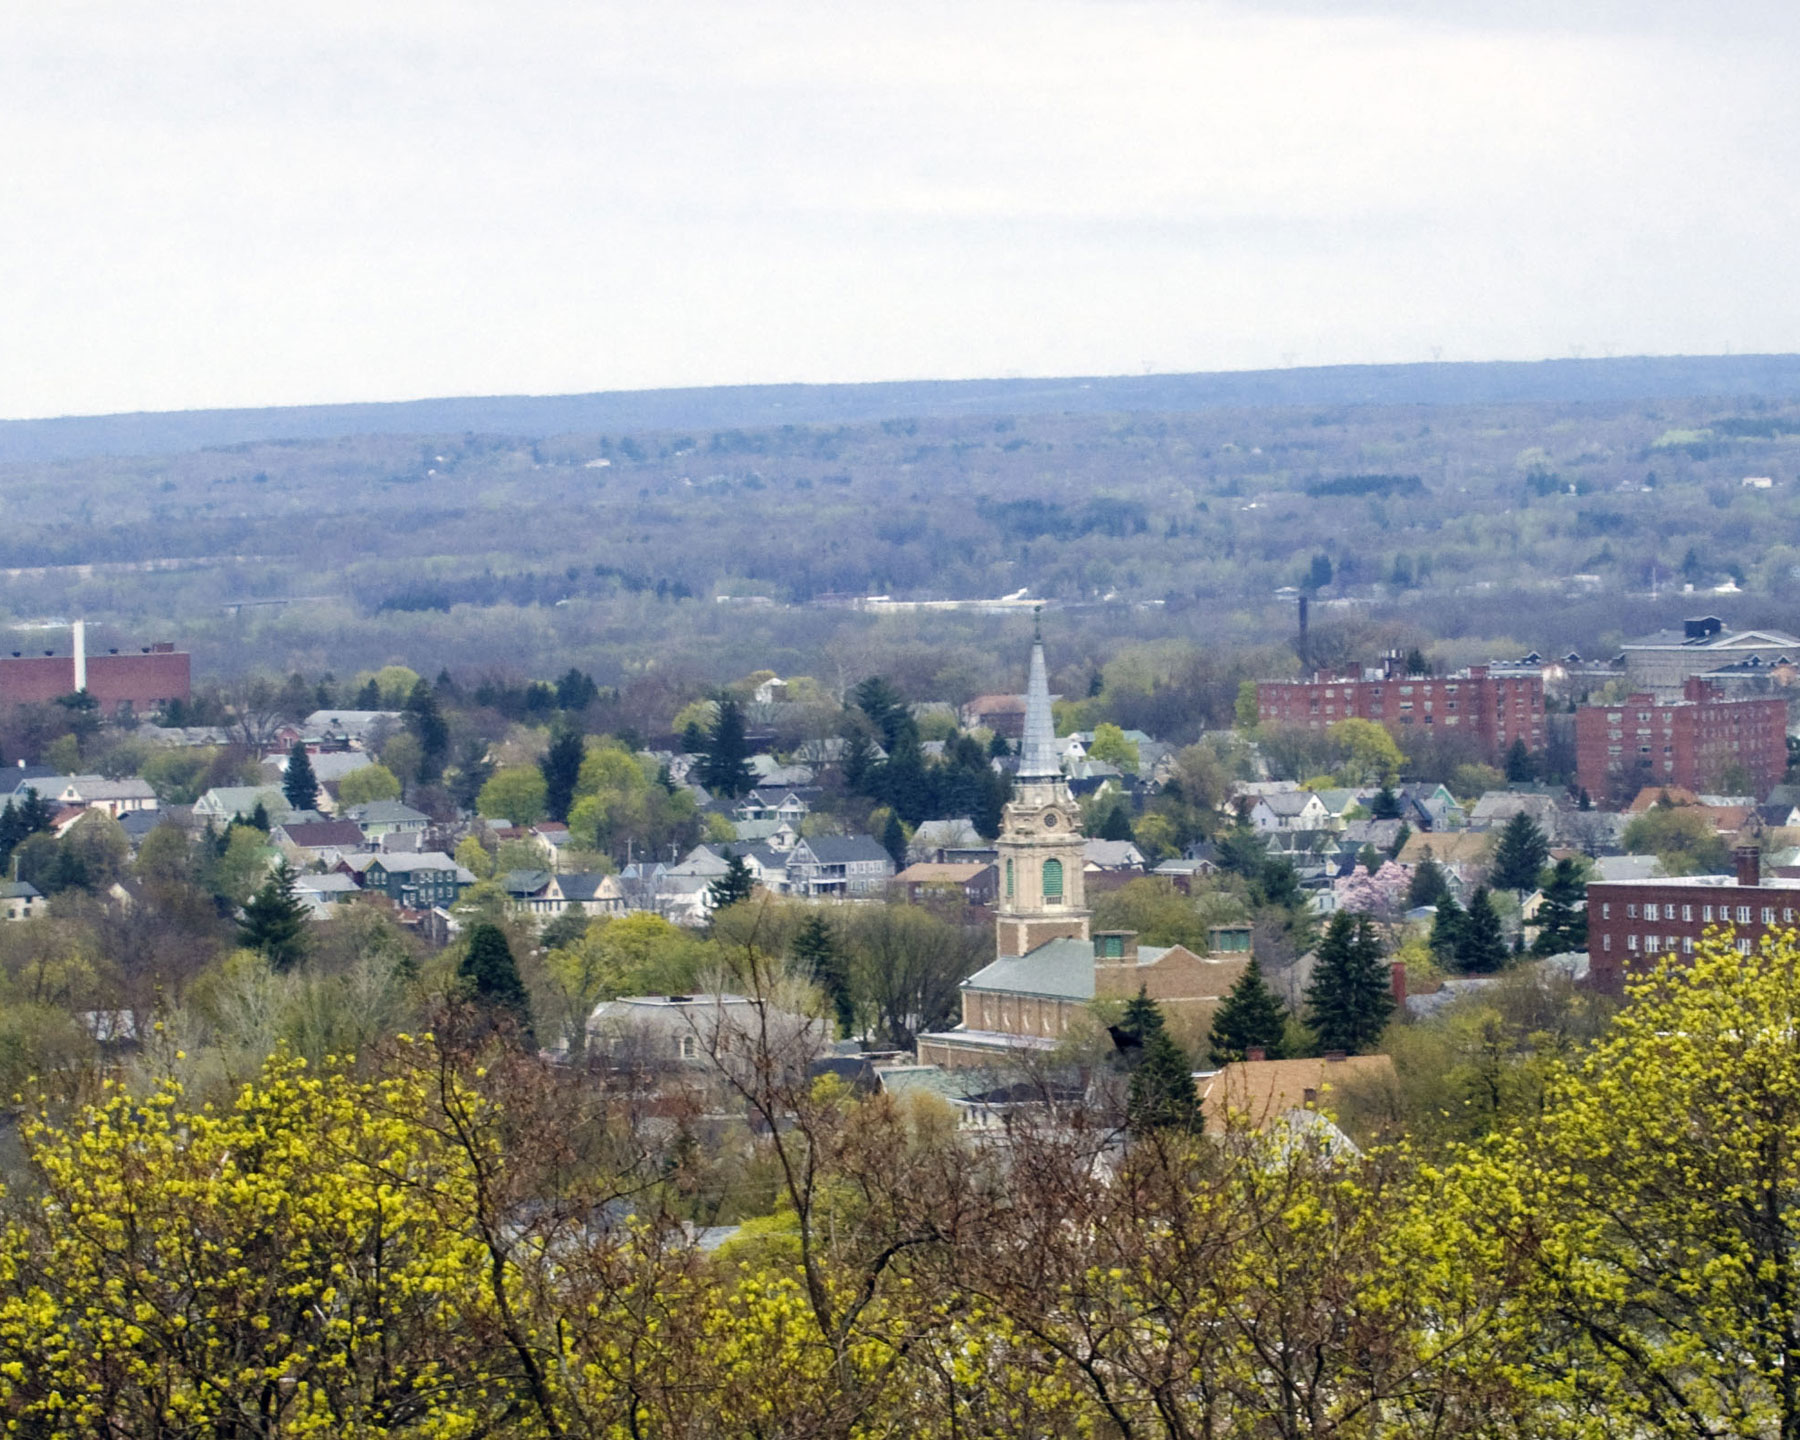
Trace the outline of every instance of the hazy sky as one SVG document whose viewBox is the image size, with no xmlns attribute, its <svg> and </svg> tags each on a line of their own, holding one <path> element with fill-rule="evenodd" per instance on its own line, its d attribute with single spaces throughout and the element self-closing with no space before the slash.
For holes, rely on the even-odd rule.
<svg viewBox="0 0 1800 1440">
<path fill-rule="evenodd" d="M 0 4 L 0 416 L 767 381 L 1176 371 L 1347 362 L 1800 349 L 1800 25 L 1791 2 L 1355 3 L 1117 3 L 1113 0 L 641 3 L 92 3 Z"/>
</svg>

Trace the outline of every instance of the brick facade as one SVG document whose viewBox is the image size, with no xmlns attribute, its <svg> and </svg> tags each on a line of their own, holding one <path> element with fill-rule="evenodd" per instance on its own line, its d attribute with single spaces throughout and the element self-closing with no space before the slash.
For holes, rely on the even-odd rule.
<svg viewBox="0 0 1800 1440">
<path fill-rule="evenodd" d="M 168 701 L 191 698 L 191 656 L 174 650 L 172 645 L 159 645 L 138 653 L 87 655 L 87 692 L 109 714 L 128 704 L 138 712 L 149 713 Z M 0 656 L 0 707 L 50 702 L 73 692 L 75 687 L 75 663 L 73 655 Z"/>
<path fill-rule="evenodd" d="M 1800 881 L 1759 877 L 1758 851 L 1749 847 L 1736 852 L 1737 876 L 1698 876 L 1636 882 L 1593 882 L 1587 888 L 1589 984 L 1614 995 L 1622 992 L 1627 979 L 1648 972 L 1664 954 L 1691 955 L 1708 930 L 1728 926 L 1739 949 L 1753 950 L 1769 930 L 1800 926 Z"/>
<path fill-rule="evenodd" d="M 1635 694 L 1619 705 L 1582 707 L 1576 714 L 1577 781 L 1596 800 L 1633 793 L 1647 785 L 1665 785 L 1702 793 L 1719 793 L 1728 780 L 1748 782 L 1749 792 L 1760 797 L 1782 778 L 1787 764 L 1788 707 L 1780 698 L 1728 699 L 1720 688 L 1696 677 L 1686 680 L 1683 699 L 1659 702 L 1648 691 Z"/>
<path fill-rule="evenodd" d="M 1546 740 L 1542 675 L 1493 675 L 1487 666 L 1476 666 L 1456 675 L 1440 677 L 1361 671 L 1333 676 L 1322 672 L 1307 680 L 1257 682 L 1259 722 L 1321 730 L 1349 717 L 1376 721 L 1393 733 L 1403 749 L 1407 738 L 1418 735 L 1471 737 L 1485 758 L 1498 762 L 1517 738 L 1532 752 L 1541 751 Z"/>
</svg>

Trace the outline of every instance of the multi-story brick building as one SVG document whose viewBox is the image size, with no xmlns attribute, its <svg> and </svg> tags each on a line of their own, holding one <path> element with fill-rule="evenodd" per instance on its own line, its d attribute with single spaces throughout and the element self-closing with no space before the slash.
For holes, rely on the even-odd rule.
<svg viewBox="0 0 1800 1440">
<path fill-rule="evenodd" d="M 1643 881 L 1592 882 L 1587 888 L 1589 984 L 1610 993 L 1621 993 L 1628 978 L 1645 973 L 1667 954 L 1691 955 L 1708 930 L 1730 926 L 1734 943 L 1745 953 L 1752 951 L 1769 931 L 1800 926 L 1800 880 L 1761 876 L 1758 847 L 1746 846 L 1734 851 L 1735 875 L 1703 875 Z"/>
<path fill-rule="evenodd" d="M 1788 704 L 1780 698 L 1728 698 L 1722 689 L 1699 677 L 1688 677 L 1680 700 L 1662 701 L 1646 690 L 1616 705 L 1582 707 L 1576 714 L 1577 782 L 1597 799 L 1634 793 L 1646 785 L 1666 785 L 1703 793 L 1726 790 L 1763 796 L 1787 769 Z"/>
<path fill-rule="evenodd" d="M 0 708 L 51 701 L 84 689 L 108 715 L 128 706 L 146 715 L 169 701 L 190 699 L 190 657 L 166 642 L 125 653 L 115 650 L 94 654 L 45 652 L 34 656 L 15 651 L 9 656 L 0 656 Z"/>
<path fill-rule="evenodd" d="M 1545 740 L 1544 689 L 1541 673 L 1493 674 L 1488 666 L 1475 666 L 1447 677 L 1401 674 L 1391 662 L 1383 669 L 1360 669 L 1334 674 L 1322 671 L 1309 679 L 1257 683 L 1259 722 L 1323 730 L 1349 717 L 1376 721 L 1391 731 L 1403 748 L 1408 736 L 1467 736 L 1488 760 L 1499 760 L 1516 740 L 1523 740 L 1529 751 L 1541 751 Z"/>
</svg>

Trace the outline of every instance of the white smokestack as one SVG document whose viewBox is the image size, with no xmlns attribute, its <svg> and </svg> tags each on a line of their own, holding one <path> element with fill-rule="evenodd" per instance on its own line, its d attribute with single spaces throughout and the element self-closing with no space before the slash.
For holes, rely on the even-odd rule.
<svg viewBox="0 0 1800 1440">
<path fill-rule="evenodd" d="M 72 638 L 74 662 L 74 691 L 79 693 L 87 689 L 87 674 L 85 640 L 85 620 L 78 620 L 72 623 Z"/>
</svg>

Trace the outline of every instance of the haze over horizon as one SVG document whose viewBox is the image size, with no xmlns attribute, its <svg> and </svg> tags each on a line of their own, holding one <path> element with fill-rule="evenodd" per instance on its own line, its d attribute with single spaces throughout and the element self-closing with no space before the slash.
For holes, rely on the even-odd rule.
<svg viewBox="0 0 1800 1440">
<path fill-rule="evenodd" d="M 783 2 L 764 7 L 412 4 L 238 10 L 207 2 L 153 15 L 107 3 L 0 17 L 0 275 L 0 417 L 769 383 L 1206 372 L 1354 363 L 1800 351 L 1800 291 L 1789 274 L 1800 177 L 1800 104 L 1784 71 L 1800 19 L 1775 4 L 1597 4 L 1572 18 L 1547 5 L 1360 3 L 985 3 L 882 9 Z"/>
</svg>

